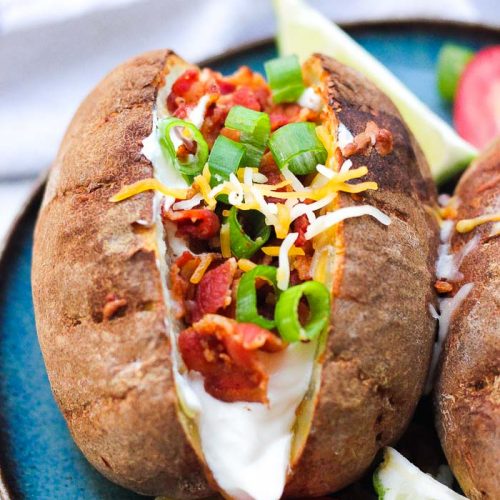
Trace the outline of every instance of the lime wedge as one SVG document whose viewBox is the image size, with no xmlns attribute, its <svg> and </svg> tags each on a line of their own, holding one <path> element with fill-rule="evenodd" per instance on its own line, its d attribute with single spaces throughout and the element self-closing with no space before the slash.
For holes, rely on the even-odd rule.
<svg viewBox="0 0 500 500">
<path fill-rule="evenodd" d="M 471 145 L 457 135 L 453 129 L 436 115 L 406 87 L 384 66 L 335 24 L 301 0 L 273 0 L 277 17 L 278 27 L 277 41 L 280 55 L 297 54 L 302 61 L 314 52 L 320 52 L 334 57 L 343 63 L 356 69 L 365 75 L 392 99 L 415 136 L 425 154 L 436 182 L 440 183 L 452 177 L 456 173 L 464 169 L 477 154 L 477 150 Z"/>
<path fill-rule="evenodd" d="M 393 448 L 388 447 L 384 449 L 384 460 L 375 472 L 373 478 L 374 486 L 380 500 L 467 500 L 464 496 L 457 494 L 446 486 L 420 470 Z"/>
</svg>

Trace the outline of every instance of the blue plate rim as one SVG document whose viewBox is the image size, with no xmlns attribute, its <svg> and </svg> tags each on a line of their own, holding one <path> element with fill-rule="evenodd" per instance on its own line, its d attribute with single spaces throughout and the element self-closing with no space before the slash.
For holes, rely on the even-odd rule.
<svg viewBox="0 0 500 500">
<path fill-rule="evenodd" d="M 472 22 L 421 18 L 417 17 L 399 20 L 371 20 L 341 23 L 340 27 L 352 32 L 361 31 L 365 29 L 395 29 L 403 27 L 410 27 L 417 30 L 423 30 L 438 29 L 451 33 L 466 29 L 469 35 L 484 36 L 500 36 L 500 28 Z M 23 221 L 33 209 L 38 208 L 41 202 L 49 170 L 47 167 L 34 182 L 32 189 L 10 226 L 4 238 L 0 243 L 0 277 L 4 268 L 8 263 L 9 256 L 16 236 Z M 231 49 L 198 62 L 199 66 L 208 66 L 233 56 L 250 52 L 274 43 L 274 38 L 265 38 L 239 45 Z M 13 491 L 9 486 L 5 467 L 1 464 L 5 463 L 5 457 L 0 453 L 0 500 L 14 500 Z"/>
</svg>

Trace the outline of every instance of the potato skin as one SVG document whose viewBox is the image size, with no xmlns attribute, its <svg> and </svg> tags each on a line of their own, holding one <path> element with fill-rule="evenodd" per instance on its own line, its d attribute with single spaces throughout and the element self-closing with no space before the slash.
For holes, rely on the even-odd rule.
<svg viewBox="0 0 500 500">
<path fill-rule="evenodd" d="M 457 285 L 457 289 L 465 283 L 473 283 L 473 288 L 452 318 L 444 347 L 435 390 L 436 416 L 437 429 L 448 461 L 464 492 L 471 499 L 497 499 L 500 495 L 500 237 L 490 238 L 491 224 L 484 224 L 465 234 L 454 233 L 452 240 L 452 252 L 457 252 L 476 235 L 480 235 L 480 242 L 464 259 L 460 268 L 463 278 Z M 455 191 L 460 201 L 457 220 L 476 217 L 483 214 L 500 211 L 500 138 L 486 150 L 463 175 Z"/>
<path fill-rule="evenodd" d="M 168 51 L 156 51 L 134 58 L 109 74 L 83 103 L 68 129 L 50 176 L 35 234 L 33 270 L 33 292 L 39 338 L 54 394 L 74 438 L 90 462 L 109 479 L 141 493 L 187 499 L 207 496 L 210 492 L 203 469 L 187 441 L 176 416 L 176 402 L 171 371 L 170 346 L 164 320 L 166 312 L 152 241 L 153 231 L 135 221 L 153 222 L 152 193 L 145 193 L 118 205 L 107 201 L 123 185 L 152 176 L 152 165 L 140 153 L 142 139 L 150 134 L 153 104 L 164 67 L 173 55 Z M 353 155 L 354 166 L 369 165 L 369 179 L 379 182 L 380 189 L 362 198 L 390 215 L 392 223 L 387 229 L 367 216 L 340 224 L 339 232 L 345 243 L 345 252 L 338 259 L 331 324 L 317 409 L 304 453 L 285 492 L 287 496 L 314 496 L 338 490 L 364 474 L 380 447 L 393 442 L 403 432 L 421 393 L 431 354 L 435 326 L 427 307 L 435 301 L 432 286 L 438 227 L 423 205 L 435 205 L 435 192 L 424 157 L 389 98 L 355 72 L 330 59 L 317 56 L 329 81 L 329 100 L 341 121 L 355 134 L 363 131 L 369 119 L 393 132 L 394 152 L 387 157 Z M 102 315 L 109 293 L 127 301 L 110 319 Z M 349 195 L 341 195 L 341 206 L 356 204 Z"/>
<path fill-rule="evenodd" d="M 166 494 L 179 498 L 198 498 L 207 496 L 210 492 L 200 464 L 185 437 L 176 415 L 176 403 L 169 356 L 170 347 L 164 320 L 166 312 L 153 245 L 154 230 L 137 224 L 138 219 L 152 224 L 152 193 L 146 193 L 120 204 L 109 203 L 107 199 L 123 185 L 153 176 L 152 164 L 140 154 L 142 140 L 151 133 L 153 105 L 164 67 L 172 56 L 166 49 L 136 57 L 112 71 L 83 102 L 69 127 L 51 171 L 45 196 L 35 232 L 32 275 L 33 293 L 39 339 L 53 392 L 76 442 L 87 458 L 100 472 L 113 481 L 143 494 Z M 103 309 L 111 292 L 127 303 L 109 319 L 103 318 Z"/>
<path fill-rule="evenodd" d="M 390 99 L 357 72 L 327 57 L 316 56 L 328 80 L 329 104 L 334 109 L 339 120 L 355 135 L 363 131 L 370 120 L 391 131 L 394 139 L 394 151 L 384 158 L 374 151 L 368 156 L 352 155 L 353 168 L 367 164 L 369 171 L 367 178 L 379 183 L 379 191 L 363 193 L 362 200 L 356 203 L 350 195 L 341 194 L 341 206 L 369 203 L 379 208 L 391 217 L 392 223 L 386 228 L 369 217 L 350 219 L 340 225 L 338 237 L 344 239 L 344 253 L 339 254 L 331 317 L 331 327 L 324 360 L 320 392 L 310 434 L 301 459 L 285 492 L 294 497 L 314 496 L 337 490 L 358 479 L 368 468 L 380 448 L 395 442 L 404 431 L 422 392 L 430 359 L 435 327 L 427 306 L 435 301 L 432 287 L 437 243 L 437 224 L 423 207 L 435 205 L 435 188 L 422 152 Z"/>
</svg>

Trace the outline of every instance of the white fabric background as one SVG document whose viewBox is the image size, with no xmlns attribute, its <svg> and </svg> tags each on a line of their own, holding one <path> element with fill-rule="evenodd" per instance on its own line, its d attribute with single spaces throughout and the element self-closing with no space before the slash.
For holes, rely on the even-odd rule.
<svg viewBox="0 0 500 500">
<path fill-rule="evenodd" d="M 80 101 L 104 74 L 117 64 L 130 56 L 152 48 L 170 47 L 189 60 L 196 61 L 239 45 L 272 36 L 275 28 L 270 0 L 0 0 L 0 241 L 37 175 L 51 163 L 65 128 Z M 368 0 L 309 0 L 336 22 L 414 18 L 465 21 L 500 27 L 500 7 L 497 0 L 379 0 L 375 2 Z"/>
</svg>

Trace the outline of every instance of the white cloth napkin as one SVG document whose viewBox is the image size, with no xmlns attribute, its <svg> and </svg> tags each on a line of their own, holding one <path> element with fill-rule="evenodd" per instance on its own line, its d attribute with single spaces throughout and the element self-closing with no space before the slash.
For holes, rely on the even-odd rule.
<svg viewBox="0 0 500 500">
<path fill-rule="evenodd" d="M 0 237 L 11 219 L 5 216 L 6 193 L 10 188 L 10 182 L 35 176 L 49 165 L 55 154 L 63 133 L 79 102 L 108 71 L 126 58 L 149 49 L 170 47 L 189 60 L 197 61 L 240 45 L 273 36 L 275 28 L 271 0 L 71 0 L 0 0 Z M 500 28 L 500 10 L 496 0 L 425 0 L 406 2 L 399 0 L 349 0 L 345 2 L 322 0 L 310 1 L 337 22 L 350 22 L 387 19 L 444 19 L 487 24 Z M 11 208 L 15 203 L 10 195 L 8 202 Z"/>
</svg>

